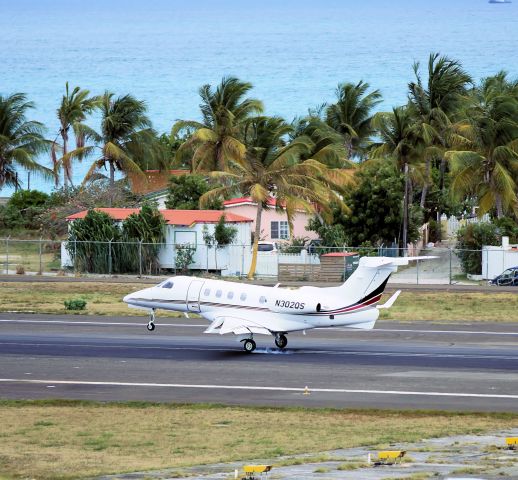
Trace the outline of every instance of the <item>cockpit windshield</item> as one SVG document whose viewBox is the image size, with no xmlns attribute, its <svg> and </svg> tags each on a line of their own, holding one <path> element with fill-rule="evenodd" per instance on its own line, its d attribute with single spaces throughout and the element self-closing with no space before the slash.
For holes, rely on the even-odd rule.
<svg viewBox="0 0 518 480">
<path fill-rule="evenodd" d="M 165 281 L 167 282 L 163 283 L 161 288 L 164 288 L 171 289 L 173 286 L 174 285 L 173 282 L 169 281 Z"/>
</svg>

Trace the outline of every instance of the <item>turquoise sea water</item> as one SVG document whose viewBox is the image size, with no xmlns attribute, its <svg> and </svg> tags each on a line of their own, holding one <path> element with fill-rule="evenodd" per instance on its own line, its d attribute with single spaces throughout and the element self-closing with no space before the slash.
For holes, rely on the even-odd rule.
<svg viewBox="0 0 518 480">
<path fill-rule="evenodd" d="M 383 92 L 382 110 L 406 102 L 406 84 L 412 77 L 412 64 L 416 59 L 425 62 L 430 51 L 439 51 L 461 60 L 468 71 L 477 79 L 504 68 L 518 77 L 518 3 L 495 5 L 483 0 L 366 0 L 274 1 L 200 0 L 196 2 L 156 0 L 144 1 L 114 0 L 0 0 L 0 93 L 26 92 L 38 107 L 32 117 L 48 125 L 48 138 L 54 138 L 57 130 L 55 112 L 66 81 L 98 93 L 108 89 L 120 94 L 131 93 L 146 101 L 157 131 L 168 131 L 176 119 L 198 119 L 197 89 L 204 83 L 217 83 L 223 75 L 235 75 L 254 84 L 253 94 L 264 101 L 267 114 L 278 114 L 288 119 L 306 113 L 308 108 L 332 100 L 335 87 L 340 82 L 365 80 Z M 34 177 L 30 187 L 50 190 L 52 186 Z M 75 167 L 76 182 L 80 181 L 87 168 L 86 164 Z M 0 196 L 10 195 L 10 191 L 4 188 Z"/>
</svg>

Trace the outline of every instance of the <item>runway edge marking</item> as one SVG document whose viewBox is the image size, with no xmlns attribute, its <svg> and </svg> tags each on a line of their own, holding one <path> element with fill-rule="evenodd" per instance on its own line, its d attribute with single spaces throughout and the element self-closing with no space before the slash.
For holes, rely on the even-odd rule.
<svg viewBox="0 0 518 480">
<path fill-rule="evenodd" d="M 96 386 L 169 388 L 231 390 L 270 391 L 304 393 L 305 387 L 279 387 L 257 386 L 230 385 L 192 384 L 154 383 L 124 382 L 88 381 L 59 380 L 51 379 L 46 380 L 40 379 L 16 379 L 2 378 L 0 383 L 52 384 L 55 385 L 73 385 Z M 311 392 L 330 393 L 361 394 L 396 395 L 429 396 L 445 397 L 478 398 L 509 399 L 518 399 L 518 395 L 502 394 L 488 394 L 466 393 L 442 392 L 430 392 L 383 390 L 351 389 L 318 388 L 311 388 Z"/>
</svg>

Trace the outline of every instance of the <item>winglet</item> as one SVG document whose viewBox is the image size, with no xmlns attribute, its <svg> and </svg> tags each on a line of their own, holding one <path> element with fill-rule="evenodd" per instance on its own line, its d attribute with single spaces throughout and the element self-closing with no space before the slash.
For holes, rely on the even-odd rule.
<svg viewBox="0 0 518 480">
<path fill-rule="evenodd" d="M 398 290 L 393 294 L 385 304 L 377 306 L 378 309 L 386 309 L 391 308 L 401 293 L 401 290 Z"/>
</svg>

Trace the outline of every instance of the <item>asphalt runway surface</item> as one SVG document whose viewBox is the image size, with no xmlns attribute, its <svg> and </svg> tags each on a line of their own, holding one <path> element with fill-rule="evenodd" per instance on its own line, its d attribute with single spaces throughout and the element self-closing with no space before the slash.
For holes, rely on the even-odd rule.
<svg viewBox="0 0 518 480">
<path fill-rule="evenodd" d="M 380 408 L 518 412 L 518 324 L 484 323 L 447 324 L 378 322 L 373 331 L 334 329 L 308 331 L 306 335 L 290 333 L 288 349 L 282 353 L 273 346 L 273 337 L 257 336 L 258 349 L 252 354 L 246 354 L 233 336 L 203 335 L 207 322 L 197 318 L 158 318 L 155 332 L 146 331 L 146 317 L 114 317 L 0 314 L 0 398 L 20 399 L 63 398 L 111 401 L 200 402 L 281 406 Z"/>
</svg>

